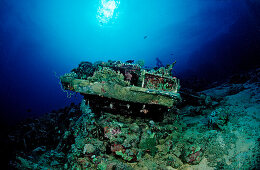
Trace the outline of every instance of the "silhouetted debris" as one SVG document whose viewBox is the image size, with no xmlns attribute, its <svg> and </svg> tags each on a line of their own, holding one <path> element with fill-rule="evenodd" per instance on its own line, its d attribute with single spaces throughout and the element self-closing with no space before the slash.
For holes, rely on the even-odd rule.
<svg viewBox="0 0 260 170">
<path fill-rule="evenodd" d="M 134 60 L 127 60 L 126 63 L 130 63 L 130 64 L 134 63 Z"/>
<path fill-rule="evenodd" d="M 159 68 L 164 66 L 161 61 L 157 56 L 156 58 L 156 67 Z"/>
</svg>

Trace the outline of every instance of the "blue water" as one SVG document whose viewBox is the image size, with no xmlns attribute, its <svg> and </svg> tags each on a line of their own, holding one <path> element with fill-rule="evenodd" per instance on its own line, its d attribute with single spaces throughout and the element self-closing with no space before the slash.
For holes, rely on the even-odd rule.
<svg viewBox="0 0 260 170">
<path fill-rule="evenodd" d="M 0 70 L 1 76 L 1 121 L 11 122 L 35 115 L 40 115 L 46 112 L 66 106 L 71 102 L 78 102 L 80 97 L 68 99 L 65 94 L 60 88 L 59 81 L 55 75 L 61 75 L 76 67 L 81 61 L 116 60 L 144 60 L 147 66 L 155 66 L 156 56 L 165 64 L 177 61 L 175 73 L 183 78 L 193 76 L 213 80 L 218 80 L 232 73 L 252 68 L 260 63 L 255 61 L 259 55 L 259 15 L 259 2 L 252 0 L 248 1 L 240 0 L 130 0 L 80 0 L 76 1 L 70 0 L 0 0 L 0 46 L 1 66 Z"/>
</svg>

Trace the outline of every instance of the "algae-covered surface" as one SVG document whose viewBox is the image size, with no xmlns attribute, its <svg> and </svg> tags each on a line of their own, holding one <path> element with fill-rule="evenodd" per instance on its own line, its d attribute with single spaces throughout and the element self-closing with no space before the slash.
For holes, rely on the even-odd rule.
<svg viewBox="0 0 260 170">
<path fill-rule="evenodd" d="M 168 170 L 175 169 L 204 169 L 208 170 L 213 169 L 256 169 L 260 168 L 259 164 L 260 116 L 260 103 L 259 72 L 254 76 L 250 77 L 246 83 L 240 84 L 236 84 L 228 82 L 218 86 L 198 93 L 196 98 L 183 98 L 183 103 L 165 113 L 163 119 L 155 119 L 149 118 L 149 113 L 144 117 L 126 115 L 116 111 L 112 113 L 104 111 L 98 114 L 93 112 L 87 101 L 83 100 L 80 105 L 72 105 L 60 110 L 49 113 L 38 119 L 25 121 L 12 130 L 9 135 L 9 142 L 12 149 L 13 156 L 9 163 L 9 166 L 16 169 L 102 169 L 100 170 L 125 169 L 149 170 L 162 169 Z"/>
</svg>

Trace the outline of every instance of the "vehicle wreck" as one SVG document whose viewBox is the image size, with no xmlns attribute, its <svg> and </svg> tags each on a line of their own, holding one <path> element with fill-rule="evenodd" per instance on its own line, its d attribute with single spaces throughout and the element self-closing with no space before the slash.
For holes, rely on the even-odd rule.
<svg viewBox="0 0 260 170">
<path fill-rule="evenodd" d="M 115 111 L 126 114 L 157 114 L 157 115 L 174 107 L 181 99 L 180 94 L 178 93 L 180 86 L 179 80 L 171 74 L 174 63 L 165 67 L 161 67 L 157 69 L 146 69 L 141 67 L 141 64 L 130 63 L 128 62 L 124 63 L 120 61 L 109 61 L 107 62 L 97 62 L 93 64 L 89 62 L 81 62 L 78 67 L 74 69 L 70 72 L 60 77 L 62 87 L 66 90 L 74 91 L 83 95 L 86 101 L 94 111 L 98 112 L 103 110 L 112 112 Z"/>
</svg>

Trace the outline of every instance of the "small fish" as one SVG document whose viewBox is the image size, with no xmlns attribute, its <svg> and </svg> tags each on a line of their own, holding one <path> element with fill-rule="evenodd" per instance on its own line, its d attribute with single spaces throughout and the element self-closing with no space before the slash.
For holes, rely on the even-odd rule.
<svg viewBox="0 0 260 170">
<path fill-rule="evenodd" d="M 134 63 L 134 60 L 127 60 L 126 63 Z"/>
<path fill-rule="evenodd" d="M 144 35 L 144 39 L 148 38 L 147 34 L 145 37 Z"/>
</svg>

